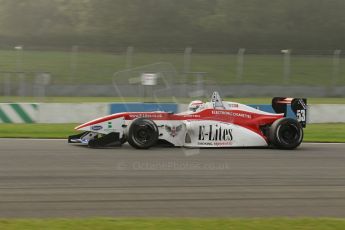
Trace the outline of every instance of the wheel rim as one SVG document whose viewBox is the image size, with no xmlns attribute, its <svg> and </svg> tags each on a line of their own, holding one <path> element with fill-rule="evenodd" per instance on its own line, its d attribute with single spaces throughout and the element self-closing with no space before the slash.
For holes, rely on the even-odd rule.
<svg viewBox="0 0 345 230">
<path fill-rule="evenodd" d="M 298 143 L 300 138 L 300 131 L 298 127 L 294 124 L 286 124 L 281 126 L 278 132 L 278 134 L 280 141 L 284 143 L 289 145 Z"/>
<path fill-rule="evenodd" d="M 134 136 L 133 136 L 136 142 L 142 145 L 146 144 L 147 143 L 151 140 L 153 136 L 154 130 L 151 126 L 147 125 L 142 125 L 137 127 L 134 133 Z"/>
</svg>

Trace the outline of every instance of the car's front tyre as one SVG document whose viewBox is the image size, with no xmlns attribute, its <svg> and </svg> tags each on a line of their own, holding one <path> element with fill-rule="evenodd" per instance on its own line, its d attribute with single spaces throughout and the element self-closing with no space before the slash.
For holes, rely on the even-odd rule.
<svg viewBox="0 0 345 230">
<path fill-rule="evenodd" d="M 146 118 L 136 118 L 132 123 L 129 128 L 127 139 L 128 143 L 133 147 L 139 149 L 147 149 L 153 146 L 157 143 L 159 135 L 158 127 L 157 126 L 154 121 L 151 120 Z"/>
</svg>

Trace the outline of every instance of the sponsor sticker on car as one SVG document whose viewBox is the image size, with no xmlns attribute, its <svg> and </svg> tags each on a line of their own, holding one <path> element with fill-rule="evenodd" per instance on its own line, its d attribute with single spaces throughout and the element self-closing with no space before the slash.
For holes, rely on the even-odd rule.
<svg viewBox="0 0 345 230">
<path fill-rule="evenodd" d="M 93 125 L 95 126 L 91 126 L 91 130 L 96 131 L 98 131 L 102 129 L 103 127 L 100 125 Z"/>
</svg>

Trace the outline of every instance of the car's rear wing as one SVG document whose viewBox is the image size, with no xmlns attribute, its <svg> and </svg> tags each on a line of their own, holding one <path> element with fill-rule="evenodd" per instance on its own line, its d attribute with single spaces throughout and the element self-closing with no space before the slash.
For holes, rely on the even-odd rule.
<svg viewBox="0 0 345 230">
<path fill-rule="evenodd" d="M 292 111 L 295 115 L 297 120 L 302 126 L 304 128 L 306 127 L 307 117 L 307 99 L 303 98 L 294 98 L 278 97 L 274 97 L 272 100 L 272 106 L 275 112 L 278 113 L 284 113 L 284 116 L 287 116 L 288 110 L 288 105 L 290 105 Z"/>
</svg>

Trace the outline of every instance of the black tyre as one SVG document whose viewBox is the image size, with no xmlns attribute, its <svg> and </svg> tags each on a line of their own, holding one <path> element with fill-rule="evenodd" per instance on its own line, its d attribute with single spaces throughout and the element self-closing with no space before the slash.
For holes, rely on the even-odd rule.
<svg viewBox="0 0 345 230">
<path fill-rule="evenodd" d="M 152 120 L 144 118 L 136 118 L 132 123 L 129 129 L 127 139 L 128 143 L 133 147 L 139 149 L 147 149 L 151 147 L 157 143 L 159 135 L 158 127 L 157 126 Z"/>
<path fill-rule="evenodd" d="M 271 126 L 270 125 L 268 138 L 270 143 L 271 144 L 276 147 L 282 149 L 293 149 L 299 146 L 301 143 L 303 139 L 303 130 L 301 126 L 298 122 L 297 120 L 290 118 L 283 118 L 276 120 Z"/>
</svg>

